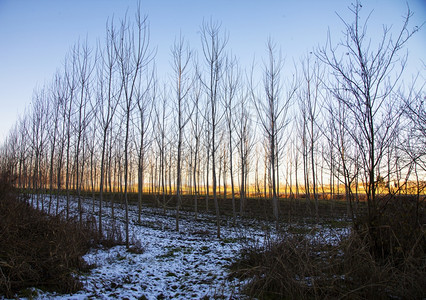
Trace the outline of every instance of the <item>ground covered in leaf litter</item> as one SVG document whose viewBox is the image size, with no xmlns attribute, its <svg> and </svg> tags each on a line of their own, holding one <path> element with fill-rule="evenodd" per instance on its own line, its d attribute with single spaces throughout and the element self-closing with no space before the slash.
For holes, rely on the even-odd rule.
<svg viewBox="0 0 426 300">
<path fill-rule="evenodd" d="M 125 246 L 118 246 L 108 249 L 93 249 L 83 257 L 87 262 L 95 266 L 89 274 L 78 274 L 84 286 L 80 292 L 70 295 L 62 295 L 38 291 L 38 299 L 186 299 L 243 299 L 241 292 L 242 283 L 234 279 L 230 281 L 228 266 L 238 255 L 240 248 L 249 243 L 260 243 L 274 235 L 273 225 L 264 221 L 248 219 L 237 219 L 238 226 L 233 226 L 231 220 L 223 218 L 221 231 L 222 239 L 216 238 L 215 218 L 208 214 L 199 214 L 196 221 L 193 212 L 181 212 L 179 232 L 175 231 L 175 215 L 173 210 L 169 210 L 164 214 L 163 209 L 151 208 L 144 208 L 142 214 L 142 223 L 137 223 L 137 207 L 131 205 L 129 211 L 130 224 L 129 229 L 131 241 L 139 251 L 128 251 Z M 337 231 L 324 227 L 307 230 L 312 239 L 328 240 L 332 243 L 348 231 L 345 229 Z M 124 208 L 119 204 L 115 204 L 115 216 L 114 224 L 124 237 Z M 93 215 L 93 203 L 91 199 L 83 199 L 84 218 L 98 215 L 96 202 Z M 106 227 L 113 225 L 110 206 L 105 206 L 103 210 L 103 219 Z M 77 201 L 72 201 L 70 211 L 77 212 Z M 65 198 L 60 198 L 60 208 L 65 208 Z M 47 210 L 48 197 L 43 197 L 44 206 Z M 51 208 L 52 212 L 56 210 L 54 200 Z M 291 228 L 296 228 L 292 223 Z"/>
</svg>

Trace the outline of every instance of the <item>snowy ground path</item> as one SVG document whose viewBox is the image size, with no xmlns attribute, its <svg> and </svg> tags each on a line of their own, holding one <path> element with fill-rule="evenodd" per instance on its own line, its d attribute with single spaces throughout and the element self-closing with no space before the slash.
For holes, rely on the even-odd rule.
<svg viewBox="0 0 426 300">
<path fill-rule="evenodd" d="M 216 238 L 215 216 L 201 213 L 196 221 L 193 212 L 181 212 L 179 233 L 175 229 L 175 211 L 169 210 L 164 214 L 163 209 L 143 207 L 141 225 L 137 221 L 137 207 L 132 204 L 129 208 L 129 232 L 131 243 L 140 245 L 144 251 L 140 254 L 128 252 L 125 246 L 118 246 L 108 249 L 93 249 L 83 257 L 90 264 L 96 265 L 89 274 L 80 274 L 80 279 L 84 285 L 83 290 L 72 295 L 62 295 L 40 292 L 39 299 L 198 299 L 241 299 L 245 297 L 239 293 L 241 284 L 236 280 L 230 281 L 227 277 L 229 273 L 227 267 L 235 258 L 244 243 L 256 241 L 262 243 L 266 236 L 275 236 L 272 223 L 250 219 L 237 219 L 238 226 L 232 226 L 230 219 L 222 218 L 221 239 Z M 310 233 L 312 239 L 318 238 L 332 243 L 348 232 L 347 228 L 338 230 L 320 226 Z M 83 199 L 84 218 L 97 218 L 99 202 L 95 201 L 95 210 L 93 215 L 93 199 Z M 119 204 L 114 204 L 115 222 L 124 237 L 124 208 Z M 112 224 L 111 207 L 108 205 L 103 208 L 103 220 L 106 227 Z M 70 211 L 77 215 L 77 202 L 74 198 L 70 205 Z M 59 198 L 59 212 L 65 209 L 65 198 Z M 41 197 L 45 211 L 47 210 L 49 197 Z M 56 201 L 54 198 L 51 208 L 52 213 L 56 211 Z"/>
<path fill-rule="evenodd" d="M 179 232 L 175 231 L 175 218 L 174 211 L 167 211 L 164 216 L 162 209 L 150 208 L 143 208 L 141 225 L 137 223 L 137 207 L 131 205 L 129 211 L 130 227 L 130 240 L 134 243 L 140 244 L 145 251 L 141 254 L 129 253 L 124 246 L 116 246 L 110 249 L 92 249 L 84 258 L 87 262 L 96 266 L 90 273 L 80 275 L 80 279 L 84 285 L 83 290 L 73 295 L 60 295 L 48 293 L 41 293 L 39 299 L 59 298 L 66 299 L 211 299 L 209 298 L 241 299 L 239 292 L 239 282 L 227 280 L 228 271 L 227 267 L 237 254 L 244 240 L 251 239 L 262 240 L 265 234 L 260 228 L 262 223 L 254 224 L 254 220 L 244 220 L 246 224 L 236 227 L 226 223 L 231 221 L 224 218 L 221 230 L 222 239 L 216 239 L 216 229 L 213 216 L 201 213 L 196 221 L 192 212 L 181 212 Z M 115 210 L 116 225 L 124 232 L 124 209 L 116 203 Z M 92 215 L 92 200 L 87 198 L 83 202 L 84 218 Z M 108 206 L 103 208 L 103 219 L 107 227 L 112 221 L 110 214 L 112 208 Z M 70 211 L 77 212 L 77 202 L 72 200 Z M 65 206 L 65 198 L 60 198 L 60 212 Z M 55 200 L 52 200 L 51 212 L 56 211 Z M 44 207 L 47 211 L 48 197 L 44 197 Z M 94 217 L 98 214 L 97 202 Z"/>
</svg>

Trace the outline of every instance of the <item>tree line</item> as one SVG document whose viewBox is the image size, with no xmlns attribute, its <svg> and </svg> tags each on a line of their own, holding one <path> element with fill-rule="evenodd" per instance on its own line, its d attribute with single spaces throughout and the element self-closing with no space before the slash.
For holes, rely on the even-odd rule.
<svg viewBox="0 0 426 300">
<path fill-rule="evenodd" d="M 260 64 L 244 67 L 228 47 L 229 34 L 214 20 L 203 21 L 200 30 L 200 41 L 198 49 L 189 43 L 181 33 L 170 48 L 171 65 L 167 79 L 160 80 L 156 68 L 156 50 L 151 44 L 148 19 L 138 9 L 133 19 L 126 15 L 119 23 L 112 19 L 106 23 L 104 39 L 92 48 L 87 40 L 77 42 L 67 54 L 63 67 L 57 71 L 49 84 L 35 90 L 28 110 L 20 116 L 1 147 L 1 167 L 22 191 L 35 194 L 46 193 L 50 198 L 49 206 L 62 195 L 67 196 L 65 211 L 68 218 L 70 201 L 78 201 L 81 220 L 82 191 L 91 192 L 97 200 L 99 231 L 103 228 L 102 213 L 106 193 L 122 195 L 126 210 L 126 224 L 128 224 L 128 193 L 138 193 L 138 218 L 140 223 L 144 193 L 156 194 L 159 206 L 167 207 L 167 194 L 176 196 L 176 229 L 179 230 L 179 216 L 183 194 L 192 196 L 195 216 L 201 205 L 214 203 L 218 238 L 220 234 L 220 214 L 218 197 L 226 197 L 232 204 L 233 217 L 244 214 L 247 196 L 271 200 L 273 219 L 279 221 L 279 202 L 281 198 L 305 199 L 313 202 L 317 216 L 320 199 L 329 199 L 331 204 L 338 195 L 344 194 L 348 215 L 353 218 L 360 201 L 366 200 L 369 215 L 374 216 L 378 212 L 378 195 L 424 194 L 426 163 L 426 127 L 424 74 L 417 74 L 410 84 L 402 80 L 408 53 L 404 50 L 408 40 L 419 28 L 410 29 L 409 22 L 412 12 L 408 9 L 403 22 L 398 31 L 386 26 L 379 38 L 372 40 L 367 31 L 367 22 L 361 23 L 361 4 L 356 2 L 349 8 L 353 15 L 353 22 L 343 20 L 343 37 L 334 45 L 329 37 L 323 46 L 305 55 L 294 66 L 292 78 L 284 77 L 288 68 L 277 44 L 271 39 L 267 40 L 265 56 Z"/>
</svg>

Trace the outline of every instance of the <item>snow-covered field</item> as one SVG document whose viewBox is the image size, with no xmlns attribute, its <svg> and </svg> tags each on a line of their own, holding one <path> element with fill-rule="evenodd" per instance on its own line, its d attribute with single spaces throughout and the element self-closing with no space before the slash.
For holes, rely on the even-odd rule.
<svg viewBox="0 0 426 300">
<path fill-rule="evenodd" d="M 238 220 L 238 226 L 232 226 L 231 220 L 222 219 L 221 239 L 216 239 L 216 229 L 213 216 L 201 213 L 196 221 L 192 212 L 181 212 L 180 232 L 175 231 L 175 218 L 174 211 L 168 211 L 164 215 L 162 210 L 154 208 L 144 208 L 142 214 L 142 224 L 137 224 L 137 207 L 130 206 L 129 214 L 130 224 L 129 228 L 131 241 L 144 249 L 143 253 L 139 254 L 128 252 L 125 246 L 116 246 L 110 249 L 93 249 L 83 257 L 90 264 L 96 265 L 89 274 L 80 274 L 79 278 L 84 284 L 83 290 L 71 295 L 62 295 L 39 292 L 39 299 L 203 299 L 243 299 L 240 290 L 241 283 L 236 280 L 229 280 L 227 267 L 235 258 L 244 243 L 256 241 L 261 243 L 265 237 L 275 234 L 273 230 L 264 230 L 275 226 L 260 221 L 243 219 Z M 328 228 L 320 228 L 312 232 L 312 239 L 327 237 L 331 240 L 346 233 L 344 229 L 337 232 Z M 115 210 L 115 224 L 124 231 L 124 209 L 116 203 Z M 86 215 L 92 213 L 92 199 L 84 199 L 82 204 Z M 111 224 L 110 207 L 106 206 L 103 210 L 103 219 L 106 225 Z M 77 212 L 77 201 L 72 201 L 71 211 Z M 65 208 L 65 199 L 60 199 L 60 208 Z M 51 211 L 56 211 L 54 205 Z M 44 201 L 48 201 L 47 196 Z"/>
</svg>

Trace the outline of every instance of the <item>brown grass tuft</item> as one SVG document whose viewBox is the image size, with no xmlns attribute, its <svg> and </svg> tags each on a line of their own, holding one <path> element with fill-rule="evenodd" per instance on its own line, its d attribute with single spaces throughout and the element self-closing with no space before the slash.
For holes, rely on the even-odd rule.
<svg viewBox="0 0 426 300">
<path fill-rule="evenodd" d="M 410 204 L 398 205 L 394 203 L 386 208 L 381 217 L 376 219 L 375 229 L 366 223 L 361 224 L 337 245 L 331 245 L 325 241 L 311 240 L 303 234 L 285 234 L 274 240 L 270 239 L 263 245 L 249 244 L 242 249 L 240 257 L 231 267 L 231 276 L 245 280 L 245 293 L 251 297 L 262 299 L 387 299 L 391 298 L 402 299 L 421 299 L 426 297 L 426 259 L 425 255 L 426 241 L 424 223 L 417 219 L 417 223 L 412 220 L 412 211 L 419 217 L 418 204 Z"/>
<path fill-rule="evenodd" d="M 12 297 L 23 288 L 34 287 L 65 293 L 71 293 L 79 290 L 82 286 L 77 277 L 76 272 L 86 271 L 90 268 L 81 257 L 93 246 L 99 244 L 103 239 L 96 231 L 93 221 L 87 220 L 82 227 L 78 222 L 71 220 L 65 221 L 59 216 L 50 216 L 33 208 L 15 196 L 8 185 L 0 181 L 0 295 Z"/>
</svg>

